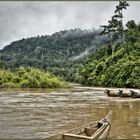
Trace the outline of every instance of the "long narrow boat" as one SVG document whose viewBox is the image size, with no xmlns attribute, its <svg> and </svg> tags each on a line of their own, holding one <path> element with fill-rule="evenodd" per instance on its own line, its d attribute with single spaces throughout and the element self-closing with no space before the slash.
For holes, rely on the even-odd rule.
<svg viewBox="0 0 140 140">
<path fill-rule="evenodd" d="M 131 90 L 130 90 L 126 92 L 122 91 L 124 90 L 119 90 L 115 92 L 111 91 L 107 89 L 103 92 L 106 94 L 110 97 L 127 97 L 131 98 L 129 97 L 136 98 L 140 98 L 140 92 L 135 91 Z"/>
<path fill-rule="evenodd" d="M 107 89 L 103 92 L 106 94 L 110 97 L 120 97 L 122 93 L 122 90 L 119 90 L 115 93 L 110 91 L 110 90 Z"/>
<path fill-rule="evenodd" d="M 51 139 L 55 140 L 53 139 L 58 139 L 75 140 L 85 140 L 102 139 L 106 139 L 108 136 L 110 131 L 111 125 L 112 111 L 110 111 L 106 116 L 106 117 L 101 119 L 100 121 L 96 122 L 92 122 L 86 125 L 81 126 L 77 128 L 69 130 L 66 131 L 61 134 L 55 135 L 47 138 L 50 140 Z"/>
</svg>

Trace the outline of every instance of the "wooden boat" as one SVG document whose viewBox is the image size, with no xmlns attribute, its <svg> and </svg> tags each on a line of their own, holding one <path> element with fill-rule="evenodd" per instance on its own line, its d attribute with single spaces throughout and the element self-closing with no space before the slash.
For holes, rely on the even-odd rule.
<svg viewBox="0 0 140 140">
<path fill-rule="evenodd" d="M 111 91 L 107 89 L 103 92 L 106 94 L 110 97 L 129 97 L 136 98 L 140 98 L 140 92 L 138 92 L 131 90 L 127 92 L 123 92 L 122 90 L 118 90 L 115 94 L 115 92 L 111 92 Z"/>
<path fill-rule="evenodd" d="M 106 94 L 110 97 L 120 97 L 122 93 L 122 90 L 119 90 L 115 93 L 110 91 L 110 90 L 107 89 L 103 92 Z"/>
<path fill-rule="evenodd" d="M 128 92 L 122 92 L 120 96 L 121 97 L 132 97 L 132 93 L 131 90 Z"/>
<path fill-rule="evenodd" d="M 69 130 L 66 131 L 61 134 L 55 135 L 47 138 L 50 140 L 51 139 L 58 139 L 75 140 L 85 140 L 102 139 L 106 139 L 108 137 L 111 126 L 112 111 L 111 111 L 105 116 L 107 117 L 103 118 L 98 122 L 93 122 L 89 124 L 81 126 L 77 128 Z"/>
<path fill-rule="evenodd" d="M 140 98 L 140 93 L 132 90 L 130 91 L 131 93 L 131 97 L 134 98 Z"/>
</svg>

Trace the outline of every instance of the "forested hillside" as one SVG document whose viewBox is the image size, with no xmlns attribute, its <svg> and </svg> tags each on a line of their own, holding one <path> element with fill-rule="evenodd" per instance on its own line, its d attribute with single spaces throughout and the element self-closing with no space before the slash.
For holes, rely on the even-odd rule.
<svg viewBox="0 0 140 140">
<path fill-rule="evenodd" d="M 123 43 L 118 43 L 114 45 L 110 44 L 106 45 L 102 48 L 101 49 L 97 49 L 91 56 L 89 60 L 85 66 L 81 71 L 82 79 L 82 83 L 87 85 L 96 86 L 117 87 L 127 87 L 140 88 L 140 24 L 136 24 L 133 20 L 129 21 L 126 25 L 126 29 L 124 31 L 124 36 L 125 38 Z"/>
<path fill-rule="evenodd" d="M 3 68 L 9 68 L 13 70 L 22 66 L 25 67 L 29 66 L 31 67 L 35 67 L 53 72 L 55 74 L 63 77 L 67 80 L 75 80 L 76 78 L 77 72 L 79 67 L 80 67 L 87 61 L 88 57 L 87 57 L 94 48 L 98 47 L 107 42 L 107 38 L 103 35 L 99 36 L 100 30 L 87 30 L 73 29 L 75 30 L 70 30 L 58 32 L 50 36 L 48 35 L 33 37 L 13 42 L 5 47 L 4 48 L 4 49 L 0 51 L 0 67 Z"/>
</svg>

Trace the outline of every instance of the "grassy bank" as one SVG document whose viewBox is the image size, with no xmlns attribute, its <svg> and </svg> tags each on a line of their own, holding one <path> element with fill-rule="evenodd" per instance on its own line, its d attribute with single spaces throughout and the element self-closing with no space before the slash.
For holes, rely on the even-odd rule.
<svg viewBox="0 0 140 140">
<path fill-rule="evenodd" d="M 63 80 L 48 72 L 43 71 L 35 68 L 21 68 L 13 72 L 6 70 L 0 70 L 0 87 L 7 88 L 63 88 L 68 87 L 68 83 L 67 85 Z"/>
</svg>

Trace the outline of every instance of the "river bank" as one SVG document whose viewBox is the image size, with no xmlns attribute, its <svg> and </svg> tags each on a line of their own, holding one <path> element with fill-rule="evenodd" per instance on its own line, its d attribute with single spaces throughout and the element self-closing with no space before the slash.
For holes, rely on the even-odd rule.
<svg viewBox="0 0 140 140">
<path fill-rule="evenodd" d="M 132 90 L 139 92 L 140 90 L 140 89 L 134 88 L 124 88 L 110 87 L 91 87 L 83 86 L 79 84 L 77 84 L 75 85 L 77 86 L 73 85 L 73 88 L 80 89 L 85 89 L 98 90 L 103 91 L 107 89 L 112 90 L 110 91 L 123 90 L 125 92 L 129 92 L 127 91 Z"/>
</svg>

